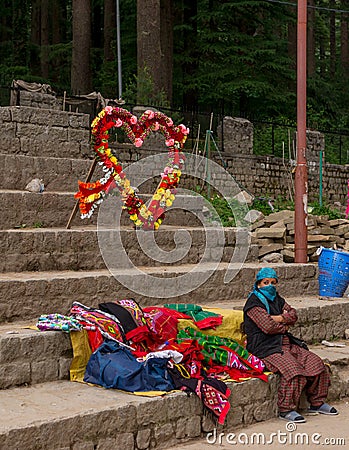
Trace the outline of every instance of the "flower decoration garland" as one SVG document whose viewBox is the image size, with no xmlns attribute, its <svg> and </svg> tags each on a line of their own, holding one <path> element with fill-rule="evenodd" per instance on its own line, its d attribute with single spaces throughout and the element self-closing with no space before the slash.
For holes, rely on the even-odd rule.
<svg viewBox="0 0 349 450">
<path fill-rule="evenodd" d="M 97 207 L 112 190 L 117 188 L 121 194 L 123 205 L 123 209 L 127 210 L 130 218 L 138 228 L 149 229 L 158 229 L 163 220 L 166 209 L 171 206 L 175 198 L 176 189 L 179 182 L 184 161 L 184 156 L 181 151 L 186 140 L 189 130 L 185 125 L 174 126 L 172 119 L 160 112 L 146 110 L 139 119 L 124 108 L 106 106 L 92 122 L 92 141 L 99 163 L 103 166 L 104 176 L 94 183 L 86 183 L 79 181 L 79 190 L 74 197 L 79 199 L 81 218 L 90 218 Z M 165 138 L 165 143 L 168 148 L 168 162 L 161 175 L 161 180 L 152 198 L 148 208 L 132 187 L 115 155 L 111 151 L 108 144 L 109 130 L 113 127 L 124 129 L 130 141 L 137 147 L 141 147 L 149 134 L 153 132 L 161 132 Z"/>
</svg>

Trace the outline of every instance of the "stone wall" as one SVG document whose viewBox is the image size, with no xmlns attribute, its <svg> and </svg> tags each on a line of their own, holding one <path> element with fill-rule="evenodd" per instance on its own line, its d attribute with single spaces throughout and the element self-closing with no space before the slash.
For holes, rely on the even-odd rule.
<svg viewBox="0 0 349 450">
<path fill-rule="evenodd" d="M 90 144 L 90 120 L 87 114 L 58 111 L 51 109 L 40 109 L 29 107 L 17 107 L 13 106 L 0 108 L 0 151 L 10 155 L 21 155 L 80 158 L 93 157 L 93 150 Z M 223 166 L 222 159 L 227 163 L 226 171 L 232 175 L 240 186 L 256 196 L 264 196 L 289 198 L 294 193 L 293 184 L 293 171 L 295 162 L 273 156 L 252 154 L 253 138 L 253 125 L 246 120 L 225 118 L 223 123 L 224 137 L 224 151 L 221 155 L 213 154 L 213 160 Z M 347 200 L 347 181 L 349 177 L 349 166 L 335 165 L 325 163 L 323 169 L 323 198 L 330 202 L 339 202 L 344 206 Z M 319 200 L 319 152 L 325 148 L 324 135 L 315 131 L 308 131 L 307 136 L 307 152 L 309 201 Z M 164 137 L 154 135 L 144 147 L 138 149 L 130 143 L 110 143 L 110 147 L 114 149 L 120 161 L 126 166 L 156 153 L 167 153 Z M 202 186 L 206 176 L 204 163 L 195 169 L 189 168 L 190 177 L 183 176 L 181 187 L 195 189 L 197 185 Z M 227 176 L 221 173 L 211 173 L 212 186 L 219 188 L 225 185 Z M 153 190 L 158 180 L 157 178 L 149 188 Z M 149 172 L 154 172 L 154 168 L 150 168 Z M 193 174 L 198 180 L 192 179 Z M 184 173 L 189 170 L 185 167 Z"/>
<path fill-rule="evenodd" d="M 89 116 L 85 114 L 73 113 L 51 110 L 53 109 L 40 109 L 28 107 L 21 107 L 13 106 L 0 108 L 0 147 L 7 155 L 16 154 L 47 157 L 57 157 L 76 158 L 90 156 L 92 152 L 90 148 L 90 124 Z"/>
<path fill-rule="evenodd" d="M 251 154 L 251 141 L 253 144 L 253 125 L 247 121 L 236 118 L 226 117 L 223 122 L 224 137 L 223 144 L 224 151 L 221 156 L 227 163 L 227 170 L 244 188 L 256 196 L 269 196 L 273 198 L 280 196 L 287 198 L 294 194 L 293 181 L 294 176 L 292 172 L 295 166 L 295 161 L 284 160 L 280 158 L 266 155 L 262 156 Z M 320 176 L 319 172 L 320 156 L 320 151 L 325 152 L 325 137 L 321 132 L 307 130 L 307 147 L 306 151 L 308 171 L 308 187 L 309 201 L 319 200 L 319 192 Z M 349 177 L 349 166 L 335 165 L 326 163 L 323 167 L 323 199 L 332 202 L 340 202 L 344 207 L 347 199 L 347 181 Z M 221 163 L 221 158 L 215 154 L 216 163 Z M 220 127 L 217 134 L 222 138 L 222 132 Z M 238 136 L 240 144 L 235 143 Z"/>
<path fill-rule="evenodd" d="M 11 97 L 11 106 L 19 105 L 26 107 L 31 107 L 43 109 L 62 110 L 62 100 L 53 95 L 46 93 L 36 92 L 32 92 L 20 89 L 16 89 L 14 94 Z"/>
</svg>

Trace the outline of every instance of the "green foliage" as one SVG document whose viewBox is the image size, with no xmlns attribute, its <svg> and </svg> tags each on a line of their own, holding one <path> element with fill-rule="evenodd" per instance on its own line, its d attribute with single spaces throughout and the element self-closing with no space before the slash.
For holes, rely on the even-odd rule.
<svg viewBox="0 0 349 450">
<path fill-rule="evenodd" d="M 312 214 L 312 215 L 323 216 L 328 216 L 329 220 L 343 218 L 343 215 L 338 209 L 331 206 L 325 203 L 321 206 L 320 206 L 319 202 L 313 202 L 308 204 L 308 212 Z"/>
<path fill-rule="evenodd" d="M 248 210 L 247 206 L 238 202 L 237 200 L 233 199 L 227 199 L 217 194 L 215 194 L 209 197 L 205 193 L 201 195 L 203 195 L 211 204 L 214 209 L 213 217 L 217 214 L 221 222 L 224 227 L 245 226 L 248 224 L 243 220 Z"/>
<path fill-rule="evenodd" d="M 155 92 L 153 79 L 150 74 L 148 69 L 146 67 L 139 70 L 138 75 L 134 75 L 132 80 L 128 84 L 126 87 L 124 97 L 127 101 L 127 103 L 142 105 L 150 105 L 168 107 L 170 106 L 170 104 L 166 97 L 166 94 L 164 90 L 157 91 Z"/>
<path fill-rule="evenodd" d="M 254 209 L 260 211 L 266 216 L 274 212 L 285 210 L 285 209 L 294 210 L 294 203 L 291 201 L 283 197 L 279 196 L 275 199 L 265 196 L 267 197 L 256 197 L 251 205 L 250 209 Z"/>
</svg>

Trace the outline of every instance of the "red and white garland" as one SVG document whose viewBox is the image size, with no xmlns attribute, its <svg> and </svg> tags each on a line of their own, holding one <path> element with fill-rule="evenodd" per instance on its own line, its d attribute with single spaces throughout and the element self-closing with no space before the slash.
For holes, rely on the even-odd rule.
<svg viewBox="0 0 349 450">
<path fill-rule="evenodd" d="M 94 211 L 110 191 L 116 188 L 120 191 L 124 205 L 123 208 L 127 210 L 131 219 L 138 228 L 149 229 L 158 229 L 163 220 L 166 209 L 171 206 L 175 198 L 176 189 L 179 182 L 184 161 L 182 150 L 189 131 L 185 125 L 174 126 L 172 119 L 160 112 L 146 110 L 139 119 L 124 108 L 106 106 L 92 122 L 92 138 L 95 151 L 105 173 L 104 177 L 93 183 L 86 183 L 79 181 L 79 190 L 74 197 L 79 199 L 81 218 L 90 218 Z M 165 137 L 165 142 L 168 149 L 168 162 L 161 175 L 161 180 L 152 198 L 148 208 L 132 187 L 117 159 L 110 150 L 108 142 L 109 136 L 109 131 L 112 127 L 123 128 L 131 142 L 137 147 L 141 147 L 147 136 L 153 132 L 161 132 Z"/>
</svg>

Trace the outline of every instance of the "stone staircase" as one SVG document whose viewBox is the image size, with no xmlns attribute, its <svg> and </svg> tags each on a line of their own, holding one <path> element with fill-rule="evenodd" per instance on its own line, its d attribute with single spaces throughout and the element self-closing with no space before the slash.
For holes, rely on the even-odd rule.
<svg viewBox="0 0 349 450">
<path fill-rule="evenodd" d="M 173 210 L 168 212 L 165 222 L 155 234 L 136 232 L 127 217 L 121 216 L 121 226 L 116 230 L 97 228 L 97 216 L 88 222 L 75 217 L 70 230 L 66 225 L 75 203 L 73 195 L 77 188 L 77 180 L 85 178 L 90 167 L 89 122 L 87 115 L 21 107 L 0 108 L 0 159 L 4 172 L 0 180 L 0 197 L 3 205 L 0 217 L 0 245 L 2 253 L 0 264 L 0 426 L 0 449 L 66 449 L 80 450 L 112 448 L 132 449 L 165 448 L 211 430 L 213 425 L 204 415 L 199 400 L 179 392 L 160 398 L 141 397 L 69 382 L 69 370 L 72 354 L 69 336 L 59 332 L 38 332 L 28 328 L 41 315 L 55 312 L 67 314 L 74 300 L 95 307 L 101 302 L 132 296 L 143 306 L 168 302 L 167 292 L 155 292 L 149 277 L 165 278 L 169 284 L 178 282 L 179 294 L 171 297 L 171 302 L 183 302 L 240 309 L 260 267 L 256 242 L 250 241 L 247 250 L 238 238 L 239 229 L 226 229 L 220 235 L 213 224 L 205 230 L 200 224 L 203 204 L 198 196 L 178 196 Z M 300 310 L 300 320 L 296 332 L 309 342 L 343 336 L 349 314 L 348 302 L 343 298 L 330 302 L 319 302 L 317 296 L 317 264 L 274 264 L 280 278 L 280 291 L 293 297 L 292 301 Z M 269 383 L 253 380 L 232 386 L 232 407 L 225 425 L 226 429 L 276 416 L 277 377 L 271 374 Z M 116 232 L 129 259 L 143 272 L 135 274 L 128 261 L 119 260 L 106 266 L 107 254 L 100 251 L 100 235 Z M 333 389 L 336 397 L 348 395 L 347 378 L 341 376 L 348 361 L 339 357 L 337 376 Z M 27 192 L 23 189 L 32 178 L 43 178 L 46 190 L 41 194 Z M 191 290 L 191 278 L 184 278 L 198 266 L 194 277 L 203 281 L 195 290 Z M 161 253 L 171 254 L 175 249 L 182 258 L 162 261 Z M 242 263 L 231 262 L 233 255 L 242 253 L 246 256 Z M 142 284 L 145 277 L 145 292 L 133 291 L 130 287 Z M 155 256 L 151 251 L 154 240 L 159 247 Z M 235 271 L 229 282 L 225 279 L 229 271 Z M 113 198 L 115 208 L 119 207 L 117 198 Z"/>
</svg>

